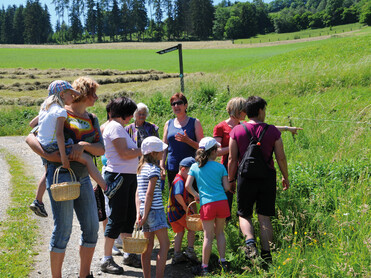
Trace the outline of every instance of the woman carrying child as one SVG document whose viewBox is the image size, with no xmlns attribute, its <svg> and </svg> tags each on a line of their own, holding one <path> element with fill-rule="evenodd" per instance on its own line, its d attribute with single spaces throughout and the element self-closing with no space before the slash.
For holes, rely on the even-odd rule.
<svg viewBox="0 0 371 278">
<path fill-rule="evenodd" d="M 160 184 L 161 170 L 158 161 L 162 159 L 163 152 L 168 146 L 155 136 L 151 136 L 144 139 L 141 146 L 142 154 L 138 167 L 137 174 L 137 178 L 138 186 L 136 195 L 137 215 L 137 222 L 139 227 L 143 227 L 144 236 L 149 239 L 147 250 L 142 254 L 141 258 L 144 278 L 151 278 L 151 255 L 154 244 L 154 236 L 156 235 L 160 243 L 160 249 L 157 255 L 156 268 L 156 278 L 164 277 L 164 272 L 170 243 L 167 231 L 168 227 L 162 199 L 162 192 Z"/>
<path fill-rule="evenodd" d="M 230 216 L 230 212 L 227 199 L 226 193 L 230 188 L 225 167 L 221 164 L 215 161 L 217 155 L 217 148 L 221 146 L 214 138 L 206 137 L 199 142 L 199 148 L 196 153 L 196 163 L 191 166 L 186 183 L 186 188 L 190 194 L 194 196 L 196 201 L 200 201 L 201 208 L 200 211 L 200 217 L 202 221 L 204 233 L 204 238 L 202 254 L 202 262 L 201 269 L 199 274 L 203 276 L 209 273 L 208 265 L 212 249 L 212 244 L 214 237 L 214 232 L 216 237 L 218 250 L 220 258 L 220 263 L 223 268 L 227 268 L 227 264 L 225 257 L 226 242 L 224 232 L 225 219 Z M 192 185 L 195 178 L 198 186 L 199 193 L 196 192 Z"/>
</svg>

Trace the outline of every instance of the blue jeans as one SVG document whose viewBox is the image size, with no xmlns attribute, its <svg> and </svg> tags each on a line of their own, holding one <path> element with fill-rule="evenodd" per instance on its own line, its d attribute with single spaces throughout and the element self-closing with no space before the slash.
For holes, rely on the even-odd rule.
<svg viewBox="0 0 371 278">
<path fill-rule="evenodd" d="M 89 176 L 81 177 L 77 177 L 77 178 L 81 184 L 80 191 L 80 195 L 77 199 L 68 201 L 54 201 L 53 196 L 52 198 L 50 187 L 53 182 L 53 177 L 56 165 L 48 163 L 47 172 L 47 179 L 46 184 L 50 199 L 53 214 L 54 226 L 50 243 L 49 250 L 58 253 L 64 253 L 72 231 L 73 211 L 75 210 L 80 226 L 82 232 L 80 241 L 80 245 L 86 247 L 95 247 L 97 242 L 99 226 L 98 216 L 96 202 L 91 182 Z M 58 182 L 71 181 L 70 175 L 68 171 L 62 168 L 61 167 L 59 174 Z"/>
<path fill-rule="evenodd" d="M 59 148 L 57 142 L 56 142 L 45 145 L 42 145 L 42 147 L 46 152 L 51 153 L 59 150 Z M 66 149 L 65 147 L 66 152 L 66 155 L 68 155 L 70 154 L 72 149 L 69 147 L 68 149 L 67 146 L 70 146 L 74 145 L 74 142 L 72 138 L 69 138 L 65 143 Z M 41 158 L 43 162 L 43 165 L 45 165 L 47 164 L 47 160 L 43 158 Z"/>
<path fill-rule="evenodd" d="M 144 233 L 145 232 L 154 232 L 163 228 L 168 228 L 168 226 L 166 216 L 164 209 L 158 209 L 156 210 L 150 209 L 146 222 L 142 227 Z M 140 213 L 142 217 L 145 211 L 141 211 Z"/>
</svg>

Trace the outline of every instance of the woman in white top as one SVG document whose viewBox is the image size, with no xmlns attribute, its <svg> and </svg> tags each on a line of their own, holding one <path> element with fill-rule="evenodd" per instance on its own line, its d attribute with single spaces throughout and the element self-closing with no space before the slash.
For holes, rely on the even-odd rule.
<svg viewBox="0 0 371 278">
<path fill-rule="evenodd" d="M 123 176 L 123 185 L 109 201 L 109 206 L 111 211 L 105 231 L 104 257 L 101 263 L 101 271 L 113 274 L 123 274 L 123 268 L 115 263 L 112 257 L 112 248 L 115 240 L 119 235 L 123 233 L 123 237 L 131 237 L 136 219 L 136 212 L 135 195 L 137 187 L 137 183 L 136 172 L 138 164 L 138 156 L 141 156 L 141 150 L 137 148 L 136 144 L 131 138 L 124 127 L 129 123 L 137 106 L 131 99 L 124 97 L 120 97 L 113 101 L 111 107 L 111 120 L 106 126 L 103 133 L 103 137 L 105 146 L 105 155 L 107 159 L 106 171 L 104 177 L 106 181 L 111 182 Z"/>
</svg>

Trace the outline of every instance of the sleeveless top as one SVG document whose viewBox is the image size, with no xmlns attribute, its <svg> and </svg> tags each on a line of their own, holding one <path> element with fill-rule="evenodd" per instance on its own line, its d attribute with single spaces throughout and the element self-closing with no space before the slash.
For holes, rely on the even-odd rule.
<svg viewBox="0 0 371 278">
<path fill-rule="evenodd" d="M 185 129 L 189 138 L 196 141 L 195 126 L 195 118 L 190 117 L 188 122 L 186 126 L 178 128 L 174 126 L 174 119 L 170 119 L 168 125 L 168 130 L 167 134 L 168 146 L 167 170 L 174 171 L 178 172 L 179 168 L 179 164 L 181 160 L 187 157 L 195 157 L 195 151 L 197 150 L 185 143 L 175 140 L 175 135 L 178 133 L 184 134 Z"/>
</svg>

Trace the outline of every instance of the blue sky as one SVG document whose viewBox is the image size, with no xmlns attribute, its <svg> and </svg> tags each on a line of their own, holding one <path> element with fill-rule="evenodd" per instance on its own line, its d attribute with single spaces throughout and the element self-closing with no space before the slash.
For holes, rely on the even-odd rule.
<svg viewBox="0 0 371 278">
<path fill-rule="evenodd" d="M 48 7 L 49 12 L 51 16 L 51 23 L 54 28 L 58 18 L 55 12 L 55 7 L 53 3 L 52 5 L 52 0 L 39 0 L 43 7 L 45 3 Z M 6 10 L 9 5 L 14 5 L 18 6 L 22 5 L 25 6 L 27 1 L 25 0 L 1 0 L 0 4 L 0 8 L 4 7 Z M 216 4 L 217 4 L 222 1 L 220 0 L 214 0 L 213 3 Z M 246 0 L 238 0 L 241 2 L 246 2 Z M 67 22 L 67 20 L 65 17 L 65 21 Z M 269 1 L 265 1 L 263 2 L 267 2 Z M 233 2 L 235 1 L 230 1 Z"/>
</svg>

